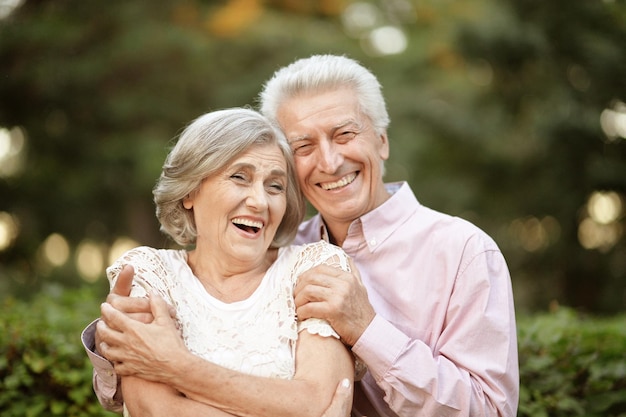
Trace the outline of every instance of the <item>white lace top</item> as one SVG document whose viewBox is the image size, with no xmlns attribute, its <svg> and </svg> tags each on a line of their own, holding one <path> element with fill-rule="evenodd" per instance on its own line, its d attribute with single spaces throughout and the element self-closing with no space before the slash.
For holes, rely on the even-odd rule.
<svg viewBox="0 0 626 417">
<path fill-rule="evenodd" d="M 187 252 L 183 250 L 169 250 L 140 247 L 130 250 L 107 269 L 107 275 L 112 287 L 124 265 L 131 264 L 136 269 L 131 295 L 138 297 L 146 296 L 147 291 L 155 291 L 176 309 L 178 322 L 187 348 L 196 355 L 227 368 L 258 376 L 291 379 L 295 371 L 295 347 L 298 332 L 305 329 L 311 333 L 339 337 L 325 320 L 309 319 L 303 322 L 297 322 L 293 295 L 293 289 L 299 275 L 315 265 L 326 264 L 350 271 L 347 257 L 341 249 L 325 242 L 321 241 L 311 244 L 280 248 L 276 262 L 269 268 L 258 287 L 248 299 L 232 303 L 224 303 L 208 294 L 187 263 Z"/>
</svg>

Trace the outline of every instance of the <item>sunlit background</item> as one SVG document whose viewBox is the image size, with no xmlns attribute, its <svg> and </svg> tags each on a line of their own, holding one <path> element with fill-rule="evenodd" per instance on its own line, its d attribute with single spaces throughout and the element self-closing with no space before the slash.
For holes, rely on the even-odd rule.
<svg viewBox="0 0 626 417">
<path fill-rule="evenodd" d="M 145 67 L 150 79 L 142 85 L 141 60 L 128 63 L 132 77 L 121 87 L 111 80 L 108 87 L 94 74 L 93 89 L 79 98 L 93 115 L 80 114 L 82 105 L 42 100 L 34 105 L 32 118 L 12 108 L 12 97 L 2 96 L 0 123 L 0 225 L 1 287 L 6 291 L 24 284 L 40 288 L 49 276 L 75 273 L 86 283 L 102 282 L 105 268 L 127 249 L 143 244 L 166 245 L 153 218 L 150 190 L 171 139 L 187 121 L 209 108 L 249 104 L 273 70 L 297 57 L 322 52 L 348 53 L 365 63 L 380 76 L 393 120 L 390 135 L 395 152 L 388 166 L 390 180 L 408 179 L 424 204 L 467 218 L 483 227 L 497 240 L 510 262 L 519 304 L 541 309 L 532 301 L 549 286 L 548 297 L 567 303 L 586 300 L 567 293 L 586 290 L 587 284 L 564 290 L 580 269 L 579 279 L 590 283 L 603 281 L 594 273 L 607 274 L 602 293 L 616 293 L 609 310 L 622 309 L 625 304 L 626 250 L 624 245 L 626 105 L 624 45 L 611 44 L 618 37 L 607 34 L 595 52 L 591 38 L 569 57 L 557 62 L 557 48 L 548 44 L 555 28 L 540 26 L 541 16 L 512 0 L 505 3 L 403 0 L 294 2 L 286 1 L 234 0 L 177 2 L 169 9 L 160 5 L 144 28 L 131 28 L 128 16 L 113 20 L 113 11 L 106 15 L 117 26 L 121 60 L 145 53 L 147 63 L 160 53 L 139 32 L 160 21 L 174 29 L 163 38 L 171 43 L 212 39 L 209 51 L 232 49 L 232 59 L 175 57 L 193 52 L 180 50 L 157 65 L 172 64 L 172 68 Z M 106 118 L 110 127 L 101 138 L 84 137 L 78 140 L 96 140 L 108 159 L 90 167 L 102 171 L 96 182 L 82 185 L 72 170 L 72 156 L 62 163 L 64 173 L 57 172 L 44 154 L 57 146 L 69 149 L 63 141 L 91 123 L 100 126 Z M 26 205 L 48 205 L 53 183 L 59 187 L 56 195 L 66 203 L 82 203 L 87 211 L 106 202 L 63 187 L 101 188 L 104 195 L 114 195 L 120 188 L 129 187 L 118 200 L 110 201 L 112 211 L 139 188 L 143 192 L 126 207 L 117 225 L 84 212 L 73 228 L 62 229 L 63 206 L 55 207 L 55 218 L 45 218 L 48 211 Z M 9 69 L 1 81 L 42 90 L 69 82 L 59 73 L 71 70 L 61 61 L 53 63 L 57 74 L 46 75 L 32 68 L 27 76 L 16 75 L 33 64 L 53 62 L 54 57 L 37 58 L 15 48 L 19 42 L 2 41 L 13 61 L 0 64 Z M 19 36 L 19 25 L 52 25 L 35 6 L 21 0 L 0 0 L 0 36 Z M 128 96 L 114 108 L 119 114 L 97 114 L 102 108 L 90 108 L 89 101 L 108 101 L 103 92 L 130 88 L 137 82 L 143 97 Z M 63 2 L 45 11 L 77 32 L 83 11 L 62 19 L 73 2 Z M 186 91 L 171 98 L 172 120 L 162 120 L 160 89 Z M 103 73 L 102 62 L 92 67 L 70 48 L 59 55 L 93 73 Z M 619 66 L 610 74 L 621 74 L 611 82 L 591 58 L 602 56 Z M 579 161 L 560 161 L 559 153 L 567 152 L 570 135 L 572 150 L 586 140 L 585 150 L 571 152 Z M 619 15 L 618 2 L 603 1 L 598 15 Z M 175 75 L 175 60 L 207 67 Z M 145 7 L 131 1 L 121 12 L 131 14 Z M 117 177 L 107 170 L 122 170 L 122 161 L 133 168 Z M 91 162 L 74 160 L 77 170 L 89 170 Z M 597 308 L 603 299 L 600 294 L 584 308 Z M 614 33 L 626 34 L 626 23 L 619 21 Z M 203 71 L 213 74 L 214 82 L 203 80 Z M 29 39 L 44 44 L 33 29 Z M 610 56 L 615 47 L 621 48 L 622 57 Z M 205 53 L 201 42 L 188 47 Z M 82 210 L 74 208 L 65 214 L 74 217 Z M 560 80 L 549 93 L 541 89 Z M 76 156 L 96 158 L 86 150 Z M 86 79 L 78 86 L 89 87 L 93 80 Z M 237 70 L 247 63 L 253 66 L 249 71 Z M 33 170 L 52 169 L 34 177 Z M 52 182 L 40 176 L 59 175 Z M 125 151 L 124 142 L 136 147 Z M 563 183 L 563 193 L 553 193 Z M 547 4 L 543 13 L 554 13 Z M 206 98 L 196 91 L 206 89 Z M 3 93 L 16 91 L 4 86 Z M 125 76 L 119 71 L 110 78 Z M 29 195 L 19 194 L 23 186 Z M 101 52 L 107 47 L 94 45 Z"/>
</svg>

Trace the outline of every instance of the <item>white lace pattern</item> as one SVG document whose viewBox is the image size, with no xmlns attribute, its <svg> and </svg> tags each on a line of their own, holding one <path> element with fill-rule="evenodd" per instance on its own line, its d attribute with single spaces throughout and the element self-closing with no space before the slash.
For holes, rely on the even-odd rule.
<svg viewBox="0 0 626 417">
<path fill-rule="evenodd" d="M 293 289 L 299 275 L 316 265 L 325 264 L 337 267 L 346 271 L 350 270 L 347 255 L 339 248 L 322 241 L 311 244 L 281 248 L 277 260 L 266 273 L 260 285 L 247 300 L 226 304 L 209 295 L 188 266 L 186 250 L 160 250 L 142 246 L 129 251 L 106 270 L 112 287 L 124 264 L 131 264 L 136 269 L 131 296 L 144 297 L 148 291 L 154 291 L 175 307 L 184 342 L 190 351 L 212 362 L 231 369 L 258 376 L 291 379 L 295 371 L 295 350 L 297 333 L 305 328 L 310 333 L 340 338 L 325 320 L 311 319 L 297 323 L 293 294 Z"/>
</svg>

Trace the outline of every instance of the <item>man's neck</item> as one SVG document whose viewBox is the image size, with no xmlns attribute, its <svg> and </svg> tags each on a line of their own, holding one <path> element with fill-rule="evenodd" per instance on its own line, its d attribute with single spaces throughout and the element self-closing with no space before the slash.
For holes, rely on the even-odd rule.
<svg viewBox="0 0 626 417">
<path fill-rule="evenodd" d="M 351 223 L 347 224 L 340 222 L 330 222 L 322 217 L 322 220 L 325 226 L 327 237 L 329 242 L 337 246 L 342 247 L 345 240 Z"/>
</svg>

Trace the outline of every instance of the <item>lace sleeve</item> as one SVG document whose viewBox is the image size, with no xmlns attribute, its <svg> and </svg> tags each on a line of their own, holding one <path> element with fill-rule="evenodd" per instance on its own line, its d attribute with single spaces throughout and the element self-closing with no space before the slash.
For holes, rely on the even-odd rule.
<svg viewBox="0 0 626 417">
<path fill-rule="evenodd" d="M 341 248 L 323 241 L 305 245 L 300 255 L 295 267 L 295 273 L 296 279 L 301 273 L 318 265 L 328 265 L 350 272 L 350 268 L 347 255 Z M 326 337 L 333 337 L 340 339 L 338 335 L 326 320 L 315 318 L 311 318 L 306 320 L 298 322 L 298 332 L 306 329 L 310 334 L 317 334 Z"/>
<path fill-rule="evenodd" d="M 143 297 L 147 296 L 149 292 L 155 292 L 165 299 L 170 305 L 172 303 L 167 284 L 170 274 L 163 260 L 159 255 L 157 250 L 153 248 L 143 246 L 132 249 L 126 252 L 109 267 L 106 271 L 107 277 L 110 283 L 112 289 L 122 269 L 127 265 L 132 265 L 135 273 L 130 295 L 133 297 Z"/>
</svg>

